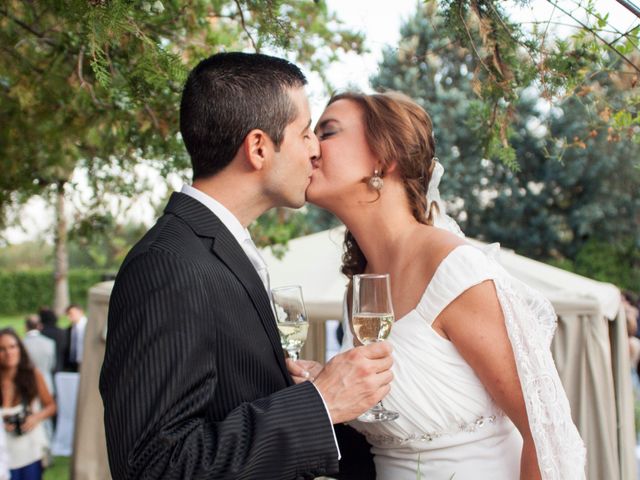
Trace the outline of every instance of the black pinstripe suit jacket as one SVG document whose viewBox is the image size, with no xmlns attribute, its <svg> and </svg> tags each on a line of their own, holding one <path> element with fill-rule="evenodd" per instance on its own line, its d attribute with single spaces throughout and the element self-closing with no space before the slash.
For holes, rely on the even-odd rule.
<svg viewBox="0 0 640 480">
<path fill-rule="evenodd" d="M 163 215 L 127 256 L 116 279 L 109 306 L 107 347 L 99 385 L 105 408 L 105 424 L 111 473 L 115 479 L 165 478 L 170 479 L 296 479 L 309 478 L 338 470 L 337 454 L 330 425 L 320 396 L 309 382 L 294 386 L 287 372 L 271 307 L 261 280 L 240 246 L 216 216 L 202 204 L 186 195 L 174 192 Z"/>
</svg>

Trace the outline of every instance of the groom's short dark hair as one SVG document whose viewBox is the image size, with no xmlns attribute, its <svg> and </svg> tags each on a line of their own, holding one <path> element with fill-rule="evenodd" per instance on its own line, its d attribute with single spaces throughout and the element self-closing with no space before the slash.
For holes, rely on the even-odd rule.
<svg viewBox="0 0 640 480">
<path fill-rule="evenodd" d="M 299 68 L 286 60 L 261 54 L 251 54 L 236 52 L 216 54 L 200 62 L 190 73 L 183 91 L 180 112 L 180 128 L 183 140 L 191 158 L 194 179 L 212 176 L 227 166 L 235 156 L 247 134 L 254 129 L 264 130 L 278 148 L 283 139 L 285 127 L 295 119 L 298 112 L 288 93 L 289 88 L 303 87 L 306 83 L 306 78 Z"/>
</svg>

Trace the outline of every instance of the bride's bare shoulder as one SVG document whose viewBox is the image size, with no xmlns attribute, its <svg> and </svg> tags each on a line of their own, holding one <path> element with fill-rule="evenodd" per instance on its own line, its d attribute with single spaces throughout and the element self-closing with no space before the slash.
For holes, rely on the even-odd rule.
<svg viewBox="0 0 640 480">
<path fill-rule="evenodd" d="M 469 244 L 465 239 L 445 230 L 431 226 L 424 225 L 420 230 L 419 240 L 417 245 L 421 252 L 420 258 L 424 259 L 424 266 L 427 270 L 434 271 L 441 262 L 455 249 L 460 246 Z"/>
</svg>

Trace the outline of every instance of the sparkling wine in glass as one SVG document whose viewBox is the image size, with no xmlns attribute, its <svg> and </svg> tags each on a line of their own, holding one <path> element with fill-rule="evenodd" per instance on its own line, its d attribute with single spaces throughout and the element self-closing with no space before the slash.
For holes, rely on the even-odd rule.
<svg viewBox="0 0 640 480">
<path fill-rule="evenodd" d="M 306 340 L 308 331 L 308 323 L 307 316 L 302 294 L 302 288 L 296 284 L 291 286 L 285 286 L 272 289 L 272 297 L 282 348 L 288 352 L 289 357 L 295 361 L 299 358 L 299 353 Z"/>
<path fill-rule="evenodd" d="M 353 296 L 351 326 L 355 335 L 361 343 L 366 344 L 385 340 L 389 335 L 394 322 L 394 317 L 390 289 L 389 274 L 361 274 L 353 276 Z M 381 401 L 357 419 L 364 422 L 378 422 L 394 420 L 400 415 L 396 412 L 385 409 Z"/>
</svg>

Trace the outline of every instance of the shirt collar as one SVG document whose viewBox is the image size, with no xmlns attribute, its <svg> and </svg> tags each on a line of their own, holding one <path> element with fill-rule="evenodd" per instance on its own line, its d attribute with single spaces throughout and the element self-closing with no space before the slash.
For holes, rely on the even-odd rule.
<svg viewBox="0 0 640 480">
<path fill-rule="evenodd" d="M 238 219 L 226 207 L 209 195 L 185 183 L 181 189 L 181 193 L 188 195 L 201 203 L 211 210 L 219 219 L 231 233 L 240 245 L 251 238 L 248 229 L 244 228 Z"/>
</svg>

